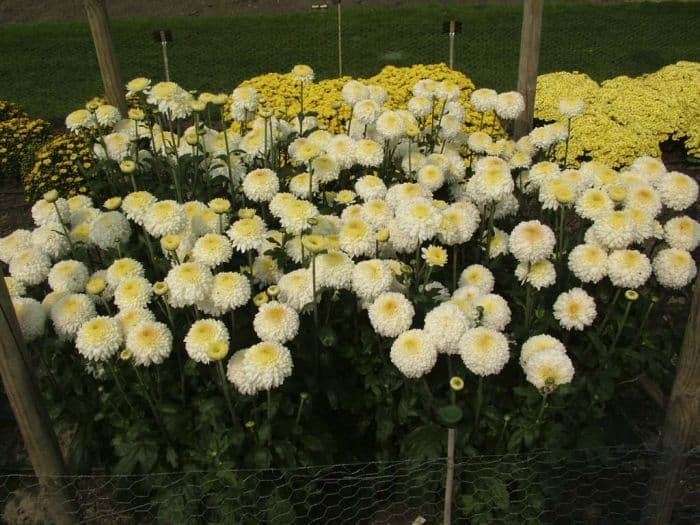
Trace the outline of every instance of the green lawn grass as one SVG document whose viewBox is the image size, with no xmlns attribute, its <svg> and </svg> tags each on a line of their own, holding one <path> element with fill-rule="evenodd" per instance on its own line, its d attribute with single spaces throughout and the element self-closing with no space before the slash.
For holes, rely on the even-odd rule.
<svg viewBox="0 0 700 525">
<path fill-rule="evenodd" d="M 175 41 L 170 50 L 171 78 L 189 89 L 230 90 L 245 78 L 271 71 L 287 72 L 295 63 L 309 63 L 321 79 L 337 75 L 336 19 L 334 9 L 329 11 L 231 18 L 161 18 L 113 19 L 113 34 L 124 81 L 142 75 L 161 80 L 163 76 L 160 45 L 152 41 L 152 30 L 165 27 L 172 30 Z M 343 12 L 344 73 L 359 77 L 372 75 L 388 64 L 401 65 L 447 61 L 448 39 L 441 32 L 442 21 L 453 18 L 463 21 L 463 33 L 456 36 L 456 67 L 472 78 L 478 86 L 514 90 L 516 82 L 521 13 L 520 7 L 425 7 L 396 9 L 346 8 Z M 637 75 L 680 60 L 700 61 L 700 46 L 694 32 L 700 25 L 700 10 L 696 4 L 679 3 L 615 5 L 606 7 L 546 2 L 539 72 L 579 70 L 599 80 L 622 74 Z M 86 23 L 0 26 L 0 99 L 17 101 L 32 115 L 57 121 L 102 89 L 90 32 Z"/>
</svg>

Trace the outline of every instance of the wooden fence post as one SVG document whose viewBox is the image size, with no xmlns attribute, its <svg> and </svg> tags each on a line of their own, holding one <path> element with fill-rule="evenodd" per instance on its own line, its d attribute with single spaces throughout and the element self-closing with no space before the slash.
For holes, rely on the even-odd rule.
<svg viewBox="0 0 700 525">
<path fill-rule="evenodd" d="M 644 523 L 651 525 L 664 525 L 670 523 L 679 479 L 684 465 L 684 454 L 696 445 L 700 435 L 700 333 L 700 275 L 695 281 L 690 313 L 686 327 L 673 386 L 666 411 L 666 415 L 661 438 L 661 453 L 649 486 L 649 491 L 644 516 Z"/>
<path fill-rule="evenodd" d="M 538 70 L 542 24 L 543 0 L 524 0 L 518 75 L 518 83 L 517 90 L 523 95 L 525 102 L 525 110 L 516 120 L 514 126 L 514 138 L 517 139 L 529 133 L 533 125 L 535 92 Z"/>
<path fill-rule="evenodd" d="M 127 109 L 124 91 L 124 85 L 121 78 L 118 61 L 112 39 L 108 18 L 103 0 L 84 0 L 84 6 L 88 19 L 106 95 L 108 102 L 118 108 L 124 118 L 126 117 Z"/>
<path fill-rule="evenodd" d="M 67 490 L 61 477 L 66 475 L 65 466 L 50 419 L 34 377 L 32 364 L 28 362 L 27 351 L 9 294 L 4 279 L 2 268 L 0 268 L 0 375 L 31 463 L 43 490 L 41 497 L 45 499 L 53 523 L 62 525 L 74 523 L 78 518 L 75 500 L 71 490 Z"/>
</svg>

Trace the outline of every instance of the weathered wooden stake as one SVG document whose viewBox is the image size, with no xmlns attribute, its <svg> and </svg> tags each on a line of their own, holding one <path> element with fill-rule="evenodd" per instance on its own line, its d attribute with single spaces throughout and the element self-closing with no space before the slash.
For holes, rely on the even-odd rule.
<svg viewBox="0 0 700 525">
<path fill-rule="evenodd" d="M 41 497 L 45 499 L 53 523 L 62 525 L 76 522 L 78 517 L 72 492 L 64 487 L 62 478 L 66 473 L 65 465 L 45 406 L 34 377 L 32 364 L 28 362 L 27 351 L 9 294 L 4 279 L 2 268 L 0 268 L 0 375 L 32 465 L 43 491 Z"/>
<path fill-rule="evenodd" d="M 644 523 L 651 525 L 665 525 L 670 523 L 680 474 L 683 470 L 685 455 L 690 449 L 697 445 L 700 438 L 700 333 L 700 277 L 696 277 L 690 311 L 679 358 L 675 379 L 666 411 L 666 416 L 661 438 L 661 454 L 649 487 Z"/>
<path fill-rule="evenodd" d="M 517 89 L 523 96 L 525 100 L 525 110 L 515 122 L 514 127 L 514 138 L 517 139 L 529 133 L 533 125 L 535 92 L 538 72 L 542 22 L 543 0 L 524 0 L 523 7 L 523 18 L 522 25 Z"/>
<path fill-rule="evenodd" d="M 117 107 L 123 116 L 126 116 L 127 109 L 123 85 L 119 69 L 119 65 L 112 38 L 104 0 L 84 0 L 84 6 L 88 19 L 104 86 L 106 97 L 109 103 Z"/>
</svg>

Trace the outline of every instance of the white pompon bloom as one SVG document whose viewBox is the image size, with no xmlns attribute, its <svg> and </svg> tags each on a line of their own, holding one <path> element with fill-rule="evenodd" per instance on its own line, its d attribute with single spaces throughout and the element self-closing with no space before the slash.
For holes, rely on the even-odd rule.
<svg viewBox="0 0 700 525">
<path fill-rule="evenodd" d="M 142 277 L 146 274 L 143 265 L 138 261 L 132 258 L 122 258 L 114 261 L 107 269 L 105 279 L 110 287 L 116 288 L 122 280 L 131 277 Z"/>
<path fill-rule="evenodd" d="M 185 348 L 190 358 L 197 362 L 207 364 L 211 361 L 208 355 L 208 351 L 212 343 L 219 342 L 229 343 L 229 335 L 228 330 L 222 321 L 214 319 L 201 319 L 192 324 L 184 340 L 185 344 Z"/>
<path fill-rule="evenodd" d="M 652 270 L 651 264 L 646 255 L 636 250 L 618 250 L 611 253 L 608 258 L 608 276 L 614 286 L 631 289 L 635 289 L 643 285 L 647 280 L 651 274 Z"/>
<path fill-rule="evenodd" d="M 295 337 L 298 333 L 300 321 L 298 313 L 291 307 L 285 304 L 275 301 L 271 301 L 261 305 L 259 310 L 255 316 L 253 322 L 253 328 L 260 339 L 267 341 L 275 341 L 281 343 L 287 342 Z"/>
<path fill-rule="evenodd" d="M 226 375 L 229 382 L 233 384 L 238 392 L 243 395 L 254 395 L 257 391 L 254 385 L 248 379 L 243 370 L 243 363 L 247 349 L 243 349 L 235 352 L 231 357 L 227 365 Z"/>
<path fill-rule="evenodd" d="M 116 354 L 123 342 L 123 337 L 119 321 L 113 317 L 101 316 L 97 316 L 82 324 L 76 335 L 75 345 L 79 353 L 87 359 L 91 361 L 104 361 Z"/>
<path fill-rule="evenodd" d="M 409 300 L 402 294 L 394 292 L 386 292 L 379 295 L 372 303 L 368 309 L 369 318 L 372 326 L 377 334 L 386 337 L 396 337 L 410 328 L 415 313 L 415 309 Z"/>
<path fill-rule="evenodd" d="M 137 191 L 126 195 L 122 201 L 121 208 L 127 217 L 128 218 L 140 226 L 143 226 L 144 217 L 147 209 L 154 203 L 157 201 L 156 197 L 146 191 Z"/>
<path fill-rule="evenodd" d="M 545 348 L 531 356 L 523 367 L 527 380 L 539 390 L 553 391 L 559 385 L 570 383 L 574 375 L 574 369 L 570 359 L 566 354 L 554 348 Z"/>
<path fill-rule="evenodd" d="M 355 265 L 347 254 L 337 251 L 329 251 L 329 252 L 318 255 L 315 260 L 317 276 L 317 285 L 320 287 L 329 288 L 338 290 L 343 289 L 350 289 L 352 282 L 352 273 Z"/>
<path fill-rule="evenodd" d="M 356 180 L 354 187 L 355 191 L 362 200 L 367 201 L 373 199 L 383 199 L 387 193 L 387 188 L 383 181 L 379 177 L 372 175 L 366 175 Z"/>
<path fill-rule="evenodd" d="M 353 290 L 358 297 L 366 301 L 370 301 L 389 289 L 393 281 L 393 275 L 389 266 L 383 259 L 372 259 L 357 263 L 352 271 L 351 281 Z"/>
<path fill-rule="evenodd" d="M 697 266 L 691 254 L 687 251 L 674 248 L 659 250 L 653 261 L 653 269 L 655 277 L 662 286 L 677 289 L 681 288 L 689 284 L 695 276 L 697 272 Z"/>
<path fill-rule="evenodd" d="M 533 262 L 550 257 L 552 255 L 556 240 L 554 233 L 549 227 L 535 220 L 520 223 L 514 227 L 509 236 L 509 245 L 510 251 L 519 262 Z"/>
<path fill-rule="evenodd" d="M 418 378 L 431 371 L 437 360 L 437 351 L 430 337 L 425 331 L 418 329 L 413 329 L 405 332 L 398 336 L 391 347 L 390 354 L 390 358 L 392 362 L 406 377 L 413 378 Z"/>
<path fill-rule="evenodd" d="M 126 347 L 132 352 L 134 364 L 142 366 L 149 366 L 152 364 L 161 364 L 171 353 L 173 339 L 171 331 L 165 324 L 151 320 L 142 322 L 133 329 L 129 331 L 126 337 Z"/>
<path fill-rule="evenodd" d="M 195 261 L 207 267 L 212 268 L 229 261 L 233 253 L 233 249 L 228 239 L 222 235 L 213 233 L 208 233 L 196 240 L 192 249 L 192 254 Z"/>
<path fill-rule="evenodd" d="M 149 234 L 155 237 L 160 237 L 171 234 L 175 234 L 183 230 L 186 226 L 188 221 L 187 216 L 181 205 L 175 201 L 171 200 L 164 200 L 153 203 L 149 206 L 146 211 L 143 218 L 143 226 Z"/>
<path fill-rule="evenodd" d="M 147 309 L 123 309 L 114 317 L 119 321 L 121 329 L 125 339 L 126 339 L 131 331 L 143 323 L 153 321 L 155 321 L 155 316 L 151 310 Z"/>
<path fill-rule="evenodd" d="M 688 216 L 675 217 L 667 221 L 663 227 L 664 233 L 664 239 L 670 247 L 690 251 L 692 251 L 700 245 L 700 223 Z"/>
<path fill-rule="evenodd" d="M 508 340 L 501 332 L 485 327 L 468 329 L 458 343 L 459 353 L 466 367 L 476 375 L 483 376 L 498 374 L 503 368 L 509 359 Z"/>
<path fill-rule="evenodd" d="M 9 264 L 12 257 L 19 252 L 32 247 L 31 242 L 31 232 L 23 229 L 19 229 L 0 239 L 0 261 Z"/>
<path fill-rule="evenodd" d="M 666 206 L 676 211 L 683 211 L 697 201 L 699 191 L 697 182 L 692 178 L 680 172 L 672 171 L 660 177 L 660 180 L 657 186 L 662 203 Z"/>
<path fill-rule="evenodd" d="M 480 216 L 478 208 L 474 204 L 467 202 L 458 202 L 441 211 L 441 222 L 437 232 L 438 238 L 441 243 L 451 246 L 457 244 L 465 243 L 471 239 L 480 222 Z"/>
<path fill-rule="evenodd" d="M 84 323 L 96 316 L 96 310 L 93 302 L 86 294 L 66 294 L 58 299 L 51 308 L 51 319 L 55 330 L 60 339 L 64 340 L 68 340 L 73 338 Z"/>
<path fill-rule="evenodd" d="M 517 266 L 515 272 L 516 277 L 523 283 L 527 283 L 537 290 L 551 286 L 556 282 L 556 270 L 553 264 L 548 260 L 545 259 L 531 263 L 520 262 Z"/>
<path fill-rule="evenodd" d="M 597 314 L 595 300 L 584 290 L 580 288 L 572 288 L 570 291 L 561 293 L 556 300 L 553 306 L 553 313 L 554 317 L 565 330 L 582 330 L 586 327 L 592 324 Z"/>
<path fill-rule="evenodd" d="M 217 309 L 222 313 L 238 308 L 246 304 L 250 300 L 251 294 L 251 287 L 248 278 L 241 274 L 236 272 L 221 272 L 213 276 L 209 299 L 213 307 Z"/>
<path fill-rule="evenodd" d="M 250 390 L 257 391 L 267 390 L 278 387 L 291 375 L 293 367 L 292 357 L 289 349 L 278 342 L 270 341 L 264 341 L 246 349 L 242 357 L 241 371 L 246 380 Z"/>
<path fill-rule="evenodd" d="M 424 330 L 429 336 L 435 345 L 438 352 L 450 354 L 457 354 L 459 349 L 457 345 L 459 341 L 464 334 L 468 326 L 465 316 L 460 308 L 454 304 L 448 303 L 443 303 L 432 309 L 426 314 L 424 322 Z"/>
<path fill-rule="evenodd" d="M 305 306 L 313 302 L 312 274 L 311 270 L 304 268 L 300 268 L 283 275 L 279 280 L 277 284 L 279 287 L 279 301 L 293 308 L 297 311 L 301 311 Z"/>
<path fill-rule="evenodd" d="M 396 210 L 396 214 L 397 224 L 404 234 L 417 239 L 421 242 L 431 239 L 437 232 L 442 220 L 441 212 L 434 206 L 432 202 L 424 198 L 416 198 L 409 202 L 398 206 Z"/>
<path fill-rule="evenodd" d="M 339 236 L 340 249 L 351 257 L 358 257 L 372 253 L 375 248 L 375 237 L 373 228 L 365 221 L 358 218 L 354 218 L 346 221 L 341 228 Z"/>
<path fill-rule="evenodd" d="M 507 302 L 501 295 L 490 293 L 479 297 L 476 301 L 476 307 L 482 309 L 481 324 L 486 327 L 498 331 L 502 330 L 511 322 L 511 311 Z"/>
<path fill-rule="evenodd" d="M 153 294 L 151 283 L 146 279 L 142 277 L 129 277 L 121 281 L 114 291 L 114 303 L 120 310 L 145 309 L 150 302 Z"/>
<path fill-rule="evenodd" d="M 206 267 L 197 263 L 189 262 L 174 266 L 168 273 L 165 279 L 169 292 L 167 296 L 168 303 L 177 308 L 193 305 L 198 302 L 202 301 L 207 297 L 210 292 L 213 277 L 211 271 Z"/>
<path fill-rule="evenodd" d="M 27 285 L 36 285 L 44 281 L 47 277 L 51 268 L 51 262 L 49 257 L 37 249 L 31 248 L 25 248 L 15 253 L 9 263 L 9 272 L 12 277 L 21 282 Z"/>
<path fill-rule="evenodd" d="M 491 293 L 495 284 L 495 279 L 491 271 L 483 265 L 477 264 L 472 264 L 463 270 L 459 279 L 459 286 L 475 286 L 485 294 Z"/>
<path fill-rule="evenodd" d="M 568 260 L 568 267 L 577 278 L 583 282 L 589 283 L 597 283 L 607 275 L 608 255 L 604 249 L 594 244 L 579 244 L 570 252 Z"/>
<path fill-rule="evenodd" d="M 70 246 L 68 240 L 61 230 L 54 225 L 45 225 L 39 227 L 32 231 L 31 238 L 32 246 L 36 249 L 42 252 L 54 260 L 61 258 L 69 252 Z"/>
<path fill-rule="evenodd" d="M 470 101 L 475 110 L 482 112 L 496 109 L 498 94 L 495 90 L 487 88 L 481 88 L 473 91 L 470 96 Z"/>
<path fill-rule="evenodd" d="M 42 304 L 32 298 L 16 297 L 12 297 L 12 303 L 23 337 L 26 342 L 32 341 L 42 336 L 45 332 L 46 312 Z"/>
<path fill-rule="evenodd" d="M 534 355 L 546 349 L 552 349 L 563 354 L 566 354 L 565 346 L 558 339 L 547 334 L 540 334 L 528 338 L 523 344 L 521 348 L 520 361 L 520 365 L 525 368 L 530 358 Z"/>
<path fill-rule="evenodd" d="M 85 291 L 85 286 L 90 276 L 88 269 L 83 262 L 72 260 L 64 260 L 55 264 L 51 269 L 48 275 L 48 283 L 52 290 L 57 291 L 64 291 L 77 293 Z"/>
<path fill-rule="evenodd" d="M 518 117 L 525 110 L 525 104 L 523 96 L 518 91 L 511 91 L 499 94 L 497 98 L 495 110 L 498 116 L 505 119 L 512 120 Z"/>
</svg>

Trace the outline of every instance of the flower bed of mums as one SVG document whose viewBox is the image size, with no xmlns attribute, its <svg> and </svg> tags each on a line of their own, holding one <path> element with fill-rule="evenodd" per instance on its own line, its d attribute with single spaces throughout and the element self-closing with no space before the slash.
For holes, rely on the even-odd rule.
<svg viewBox="0 0 700 525">
<path fill-rule="evenodd" d="M 660 381 L 669 380 L 678 337 L 648 320 L 660 314 L 682 325 L 689 285 L 697 272 L 693 252 L 700 242 L 700 224 L 683 213 L 698 200 L 698 183 L 651 157 L 639 158 L 620 172 L 594 160 L 569 168 L 567 141 L 585 104 L 569 97 L 558 103 L 563 122 L 536 129 L 517 141 L 493 138 L 495 114 L 507 124 L 525 107 L 519 93 L 477 89 L 466 93 L 453 81 L 417 80 L 405 107 L 386 108 L 387 90 L 349 79 L 341 89 L 348 116 L 346 129 L 327 130 L 306 96 L 315 79 L 309 66 L 295 66 L 298 116 L 287 121 L 250 86 L 238 86 L 229 96 L 204 94 L 197 98 L 174 83 L 134 79 L 126 87 L 140 102 L 125 119 L 113 106 L 100 105 L 70 113 L 65 125 L 91 139 L 95 177 L 113 197 L 97 204 L 83 194 L 66 199 L 51 190 L 31 208 L 36 229 L 16 231 L 0 240 L 0 258 L 23 334 L 31 345 L 55 422 L 73 435 L 70 458 L 75 468 L 105 467 L 122 473 L 302 465 L 375 459 L 440 457 L 444 449 L 443 424 L 457 425 L 459 454 L 489 453 L 604 443 L 605 437 L 585 443 L 615 397 L 617 383 L 646 371 Z"/>
</svg>

